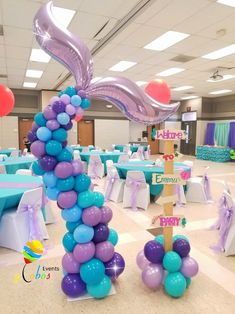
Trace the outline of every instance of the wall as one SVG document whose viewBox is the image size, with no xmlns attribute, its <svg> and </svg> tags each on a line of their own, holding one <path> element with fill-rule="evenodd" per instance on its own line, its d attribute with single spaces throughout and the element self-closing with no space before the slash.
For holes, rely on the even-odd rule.
<svg viewBox="0 0 235 314">
<path fill-rule="evenodd" d="M 11 116 L 8 116 L 0 118 L 0 146 L 3 148 L 8 148 L 13 147 L 18 149 L 19 148 L 19 144 L 18 125 L 18 117 Z"/>
<path fill-rule="evenodd" d="M 42 90 L 41 92 L 41 96 L 40 109 L 42 112 L 44 108 L 49 104 L 49 100 L 54 96 L 57 96 L 58 92 L 59 91 L 54 91 Z"/>
<path fill-rule="evenodd" d="M 128 143 L 129 139 L 129 121 L 127 120 L 111 120 L 99 119 L 95 119 L 94 124 L 95 130 L 94 145 L 106 149 L 110 149 L 113 143 L 114 144 L 123 144 Z"/>
<path fill-rule="evenodd" d="M 142 132 L 147 130 L 147 129 L 146 125 L 140 124 L 141 123 L 136 123 L 132 121 L 130 121 L 129 124 L 129 141 L 131 142 L 138 141 L 138 138 L 141 138 L 141 141 L 143 141 L 142 134 Z"/>
</svg>

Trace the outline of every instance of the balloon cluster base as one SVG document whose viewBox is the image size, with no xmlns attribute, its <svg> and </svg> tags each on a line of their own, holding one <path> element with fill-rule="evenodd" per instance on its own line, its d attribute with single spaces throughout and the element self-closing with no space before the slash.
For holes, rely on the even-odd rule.
<svg viewBox="0 0 235 314">
<path fill-rule="evenodd" d="M 191 285 L 191 278 L 195 276 L 198 272 L 199 267 L 195 259 L 190 256 L 190 245 L 188 239 L 182 235 L 177 235 L 173 237 L 173 247 L 172 251 L 165 252 L 164 247 L 164 235 L 158 235 L 152 240 L 146 243 L 143 250 L 138 253 L 136 260 L 138 266 L 142 272 L 142 282 L 150 289 L 157 290 L 162 284 L 166 293 L 173 298 L 178 298 L 184 295 L 185 291 Z"/>
<path fill-rule="evenodd" d="M 77 302 L 85 300 L 92 299 L 93 297 L 87 293 L 83 294 L 85 295 L 80 295 L 82 296 L 75 298 L 77 297 L 73 298 L 69 297 L 67 299 L 68 302 Z M 107 296 L 105 297 L 108 297 L 116 294 L 117 293 L 115 288 L 114 285 L 112 285 L 110 290 Z"/>
</svg>

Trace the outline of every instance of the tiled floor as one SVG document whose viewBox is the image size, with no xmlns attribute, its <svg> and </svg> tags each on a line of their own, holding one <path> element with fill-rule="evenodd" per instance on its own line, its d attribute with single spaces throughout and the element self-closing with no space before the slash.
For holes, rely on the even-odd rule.
<svg viewBox="0 0 235 314">
<path fill-rule="evenodd" d="M 223 180 L 226 179 L 234 196 L 235 194 L 235 163 L 221 164 L 195 160 L 193 175 L 203 175 L 206 166 L 210 166 L 208 173 L 211 179 L 214 204 L 198 204 L 188 203 L 185 207 L 175 208 L 175 212 L 186 215 L 188 223 L 183 232 L 189 237 L 192 249 L 190 254 L 199 262 L 200 270 L 199 274 L 194 278 L 190 287 L 181 299 L 172 299 L 165 294 L 162 289 L 155 291 L 148 290 L 141 282 L 140 272 L 135 263 L 136 254 L 142 249 L 146 241 L 154 237 L 146 230 L 151 228 L 151 217 L 161 213 L 161 207 L 151 203 L 147 211 L 134 212 L 127 209 L 123 209 L 121 204 L 108 203 L 114 214 L 110 226 L 118 231 L 120 240 L 116 250 L 122 254 L 126 261 L 126 269 L 115 285 L 116 294 L 100 301 L 92 300 L 69 302 L 60 290 L 60 283 L 62 278 L 61 259 L 64 251 L 60 241 L 65 231 L 64 223 L 60 216 L 60 210 L 53 204 L 53 209 L 57 219 L 56 223 L 47 227 L 51 239 L 47 243 L 48 253 L 37 263 L 29 265 L 27 269 L 27 274 L 36 273 L 38 265 L 61 267 L 59 272 L 52 272 L 50 280 L 33 280 L 29 285 L 21 280 L 17 281 L 16 275 L 21 273 L 23 265 L 22 255 L 0 247 L 0 313 L 103 313 L 131 313 L 136 314 L 145 312 L 152 313 L 206 313 L 235 314 L 235 257 L 226 257 L 221 254 L 216 254 L 210 249 L 211 245 L 216 243 L 218 236 L 217 231 L 209 231 L 208 227 L 212 224 L 217 216 L 217 202 L 223 190 Z M 105 180 L 101 180 L 97 189 L 101 191 Z M 177 229 L 175 233 L 182 233 L 182 229 Z"/>
</svg>

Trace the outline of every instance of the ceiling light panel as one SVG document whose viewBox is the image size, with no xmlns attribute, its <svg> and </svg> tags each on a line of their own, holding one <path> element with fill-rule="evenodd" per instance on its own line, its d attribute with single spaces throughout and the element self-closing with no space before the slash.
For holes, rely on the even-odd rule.
<svg viewBox="0 0 235 314">
<path fill-rule="evenodd" d="M 147 84 L 147 82 L 145 81 L 136 81 L 136 83 L 138 86 L 142 86 Z"/>
<path fill-rule="evenodd" d="M 30 70 L 30 69 L 26 71 L 26 77 L 36 78 L 40 78 L 42 76 L 43 72 L 44 71 L 38 70 Z"/>
<path fill-rule="evenodd" d="M 37 49 L 33 48 L 31 52 L 30 59 L 30 61 L 39 62 L 48 63 L 50 61 L 51 57 L 45 52 L 41 49 Z"/>
<path fill-rule="evenodd" d="M 223 90 L 219 90 L 210 92 L 209 94 L 215 95 L 228 93 L 232 92 L 232 90 L 224 89 Z"/>
<path fill-rule="evenodd" d="M 157 76 L 161 76 L 165 77 L 177 74 L 178 73 L 185 71 L 185 69 L 181 68 L 173 67 L 156 74 Z"/>
<path fill-rule="evenodd" d="M 52 6 L 52 10 L 53 14 L 56 19 L 60 24 L 60 26 L 67 28 L 70 23 L 72 20 L 76 12 L 76 11 L 59 7 Z"/>
<path fill-rule="evenodd" d="M 235 0 L 217 0 L 217 3 L 229 6 L 234 7 L 235 7 Z"/>
<path fill-rule="evenodd" d="M 181 97 L 182 100 L 186 100 L 198 98 L 198 96 L 194 95 L 190 95 L 192 96 L 187 96 Z"/>
<path fill-rule="evenodd" d="M 173 91 L 182 91 L 186 90 L 191 89 L 194 87 L 192 86 L 183 86 L 175 88 L 174 87 Z"/>
<path fill-rule="evenodd" d="M 158 51 L 162 51 L 172 46 L 190 36 L 189 34 L 172 31 L 168 31 L 145 46 L 143 47 L 146 49 L 148 49 Z"/>
<path fill-rule="evenodd" d="M 233 45 L 230 45 L 215 51 L 207 54 L 201 57 L 203 58 L 213 60 L 219 59 L 235 53 L 235 44 L 231 44 Z"/>
<path fill-rule="evenodd" d="M 121 61 L 119 62 L 110 68 L 109 70 L 112 71 L 122 72 L 132 67 L 137 64 L 136 62 L 126 61 Z"/>
<path fill-rule="evenodd" d="M 207 82 L 214 82 L 212 83 L 216 82 L 220 82 L 225 80 L 229 80 L 230 79 L 235 78 L 235 75 L 223 75 L 223 78 L 217 80 L 209 79 L 208 78 Z"/>
<path fill-rule="evenodd" d="M 24 82 L 23 85 L 23 87 L 31 88 L 35 88 L 37 85 L 37 83 L 29 82 Z"/>
</svg>

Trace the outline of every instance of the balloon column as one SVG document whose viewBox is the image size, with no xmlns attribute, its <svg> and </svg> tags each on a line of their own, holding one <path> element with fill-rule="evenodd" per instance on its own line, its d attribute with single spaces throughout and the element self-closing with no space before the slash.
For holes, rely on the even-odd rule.
<svg viewBox="0 0 235 314">
<path fill-rule="evenodd" d="M 57 201 L 58 206 L 61 210 L 61 214 L 66 223 L 67 232 L 63 238 L 63 243 L 66 253 L 62 259 L 62 263 L 65 275 L 62 281 L 62 289 L 65 294 L 71 297 L 78 297 L 86 292 L 95 298 L 102 298 L 109 294 L 111 286 L 111 281 L 116 279 L 123 271 L 125 266 L 124 260 L 120 254 L 114 252 L 114 247 L 118 242 L 118 234 L 107 226 L 112 217 L 112 211 L 104 203 L 104 197 L 101 193 L 93 191 L 90 178 L 85 174 L 81 161 L 73 160 L 72 150 L 67 145 L 68 132 L 73 126 L 72 120 L 80 121 L 86 109 L 90 107 L 90 98 L 95 98 L 108 100 L 116 106 L 131 120 L 148 124 L 158 123 L 164 120 L 179 108 L 179 102 L 169 106 L 156 101 L 150 97 L 132 81 L 121 77 L 111 77 L 102 79 L 92 85 L 93 65 L 90 52 L 85 44 L 77 37 L 65 29 L 61 28 L 58 22 L 54 20 L 52 12 L 52 3 L 50 2 L 40 8 L 34 19 L 34 31 L 37 40 L 42 49 L 65 66 L 73 74 L 77 85 L 68 87 L 50 100 L 49 104 L 43 111 L 36 114 L 32 128 L 28 135 L 31 144 L 31 151 L 38 159 L 32 167 L 34 173 L 43 177 L 48 198 Z"/>
<path fill-rule="evenodd" d="M 14 95 L 11 90 L 7 87 L 3 85 L 0 85 L 0 117 L 6 116 L 7 115 L 13 110 L 15 101 L 14 96 Z"/>
</svg>

